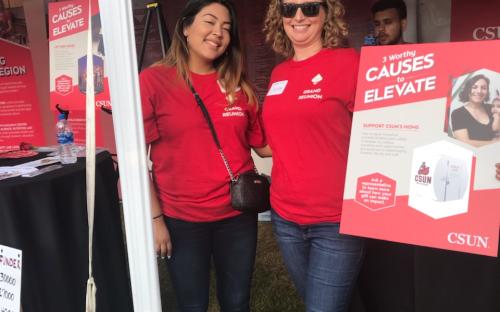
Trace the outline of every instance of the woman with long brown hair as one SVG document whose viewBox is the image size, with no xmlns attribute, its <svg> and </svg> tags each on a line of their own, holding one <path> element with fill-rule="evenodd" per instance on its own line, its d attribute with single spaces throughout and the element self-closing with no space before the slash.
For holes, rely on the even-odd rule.
<svg viewBox="0 0 500 312">
<path fill-rule="evenodd" d="M 206 311 L 208 306 L 210 269 L 212 259 L 216 271 L 218 300 L 222 311 L 249 311 L 250 286 L 256 249 L 257 215 L 242 213 L 231 208 L 229 188 L 230 177 L 212 137 L 210 129 L 190 87 L 200 96 L 213 122 L 223 151 L 233 172 L 237 175 L 255 168 L 250 152 L 251 147 L 258 148 L 266 145 L 258 118 L 256 98 L 243 73 L 243 59 L 235 12 L 232 4 L 226 0 L 190 0 L 186 4 L 176 25 L 170 49 L 164 60 L 142 72 L 140 81 L 146 140 L 151 146 L 151 159 L 153 163 L 153 181 L 151 189 L 153 225 L 156 250 L 161 257 L 165 257 L 177 298 L 179 311 Z"/>
</svg>

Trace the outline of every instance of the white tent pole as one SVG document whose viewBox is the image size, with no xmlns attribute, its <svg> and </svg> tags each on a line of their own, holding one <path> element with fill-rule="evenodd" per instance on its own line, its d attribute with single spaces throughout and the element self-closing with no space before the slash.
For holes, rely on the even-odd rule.
<svg viewBox="0 0 500 312">
<path fill-rule="evenodd" d="M 104 41 L 108 74 L 113 108 L 113 119 L 120 175 L 128 254 L 132 292 L 135 311 L 148 312 L 161 312 L 161 305 L 157 264 L 153 244 L 148 176 L 146 164 L 146 148 L 144 137 L 137 69 L 136 48 L 134 34 L 131 0 L 99 0 Z"/>
</svg>

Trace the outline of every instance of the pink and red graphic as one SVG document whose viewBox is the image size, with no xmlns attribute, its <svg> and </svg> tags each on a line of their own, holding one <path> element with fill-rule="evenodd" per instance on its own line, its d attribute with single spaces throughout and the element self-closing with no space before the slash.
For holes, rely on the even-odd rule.
<svg viewBox="0 0 500 312">
<path fill-rule="evenodd" d="M 393 207 L 395 203 L 395 197 L 396 181 L 378 173 L 374 173 L 366 176 L 360 177 L 357 182 L 356 195 L 355 201 L 359 204 L 367 208 L 372 211 L 375 211 L 387 208 Z"/>
<path fill-rule="evenodd" d="M 36 146 L 41 146 L 45 144 L 44 131 L 41 123 L 40 110 L 35 79 L 31 57 L 30 49 L 25 46 L 18 45 L 2 39 L 0 39 L 0 152 L 12 150 L 18 150 L 21 142 L 29 142 Z"/>
<path fill-rule="evenodd" d="M 497 256 L 500 221 L 500 181 L 495 179 L 495 163 L 500 163 L 500 142 L 493 139 L 487 144 L 476 146 L 459 139 L 448 126 L 451 112 L 466 105 L 459 97 L 465 80 L 475 75 L 484 74 L 490 81 L 490 93 L 500 88 L 500 40 L 371 47 L 362 48 L 347 170 L 341 226 L 341 233 L 418 245 L 491 256 Z"/>
<path fill-rule="evenodd" d="M 101 107 L 111 110 L 111 106 L 108 79 L 105 69 L 105 55 L 98 4 L 98 0 L 73 0 L 49 3 L 49 32 L 51 68 L 51 90 L 50 94 L 51 108 L 57 115 L 55 107 L 58 103 L 70 112 L 69 118 L 73 127 L 76 143 L 85 144 L 85 119 L 87 75 L 87 41 L 89 21 L 89 3 L 91 7 L 92 54 L 94 66 L 94 83 L 96 115 L 96 139 L 97 145 L 106 147 L 112 151 L 115 150 L 114 138 L 105 132 L 113 133 L 111 118 L 104 116 Z"/>
<path fill-rule="evenodd" d="M 66 75 L 61 75 L 55 79 L 55 92 L 60 95 L 65 96 L 73 92 L 73 85 L 72 78 Z"/>
</svg>

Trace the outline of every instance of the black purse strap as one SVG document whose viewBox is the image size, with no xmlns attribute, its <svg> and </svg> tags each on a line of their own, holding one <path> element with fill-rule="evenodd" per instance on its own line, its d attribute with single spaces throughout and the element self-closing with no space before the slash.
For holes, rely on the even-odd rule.
<svg viewBox="0 0 500 312">
<path fill-rule="evenodd" d="M 190 81 L 188 83 L 189 87 L 195 98 L 198 105 L 202 111 L 204 117 L 208 124 L 212 134 L 213 139 L 217 147 L 226 168 L 230 177 L 231 181 L 235 182 L 238 178 L 234 174 L 230 167 L 227 159 L 221 147 L 217 134 L 210 116 L 208 111 L 201 98 L 192 85 Z"/>
</svg>

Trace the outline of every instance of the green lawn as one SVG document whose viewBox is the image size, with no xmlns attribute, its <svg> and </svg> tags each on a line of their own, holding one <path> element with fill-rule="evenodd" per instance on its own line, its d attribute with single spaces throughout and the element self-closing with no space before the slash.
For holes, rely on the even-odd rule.
<svg viewBox="0 0 500 312">
<path fill-rule="evenodd" d="M 282 258 L 277 245 L 274 239 L 270 222 L 259 222 L 259 230 L 256 262 L 252 286 L 251 311 L 274 312 L 289 312 L 304 311 L 304 308 L 289 278 L 283 263 Z M 160 265 L 159 269 L 163 311 L 175 311 L 175 301 L 172 287 L 170 284 L 167 271 L 165 265 Z M 214 312 L 219 311 L 215 291 L 214 279 L 212 278 L 211 292 L 209 312 Z"/>
</svg>

